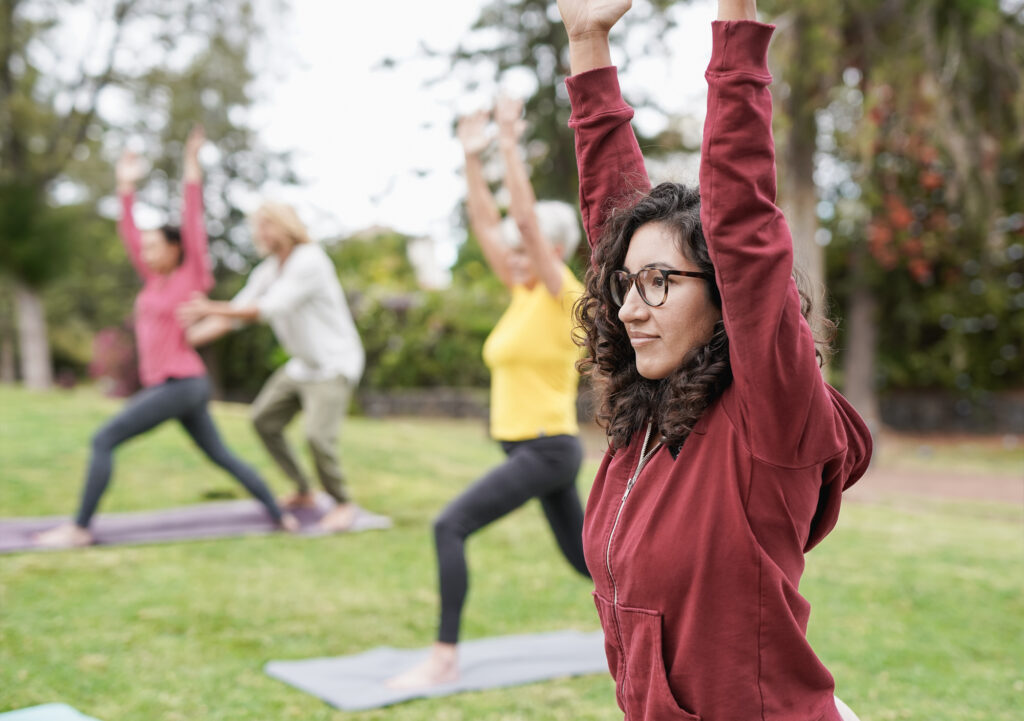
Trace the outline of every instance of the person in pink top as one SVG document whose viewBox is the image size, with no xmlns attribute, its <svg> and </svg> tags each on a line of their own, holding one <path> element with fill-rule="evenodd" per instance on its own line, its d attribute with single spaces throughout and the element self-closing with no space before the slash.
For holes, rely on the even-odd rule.
<svg viewBox="0 0 1024 721">
<path fill-rule="evenodd" d="M 774 28 L 756 22 L 755 0 L 720 0 L 715 24 L 698 189 L 667 182 L 651 188 L 609 53 L 608 32 L 630 6 L 630 0 L 558 0 L 569 41 L 572 76 L 567 79 L 580 180 L 580 203 L 593 256 L 578 314 L 585 336 L 586 365 L 600 392 L 598 416 L 610 439 L 584 514 L 583 543 L 618 703 L 628 721 L 837 721 L 854 716 L 834 696 L 834 680 L 806 640 L 809 604 L 798 592 L 806 552 L 822 540 L 837 522 L 842 492 L 862 476 L 871 456 L 871 437 L 863 421 L 846 400 L 823 380 L 807 302 L 793 278 L 793 240 L 777 203 L 767 49 Z"/>
<path fill-rule="evenodd" d="M 123 206 L 118 231 L 144 286 L 135 301 L 134 323 L 139 361 L 139 374 L 144 388 L 131 399 L 123 410 L 94 434 L 90 461 L 80 506 L 74 521 L 37 535 L 37 544 L 50 547 L 84 546 L 94 542 L 88 526 L 110 481 L 114 449 L 125 441 L 142 434 L 169 420 L 177 420 L 208 458 L 236 478 L 263 505 L 276 524 L 293 531 L 298 525 L 293 517 L 283 514 L 266 484 L 253 469 L 238 459 L 224 445 L 208 411 L 210 386 L 202 360 L 185 338 L 185 330 L 176 317 L 177 307 L 196 292 L 207 292 L 213 284 L 202 206 L 202 172 L 197 155 L 205 139 L 201 128 L 195 127 L 186 140 L 184 158 L 184 205 L 182 226 L 140 231 L 134 224 L 132 210 L 135 186 L 141 175 L 140 159 L 131 151 L 123 154 L 116 167 L 117 189 Z"/>
</svg>

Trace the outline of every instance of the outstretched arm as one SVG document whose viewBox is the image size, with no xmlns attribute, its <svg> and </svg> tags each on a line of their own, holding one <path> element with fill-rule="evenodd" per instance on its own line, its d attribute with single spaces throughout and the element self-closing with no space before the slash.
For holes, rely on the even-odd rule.
<svg viewBox="0 0 1024 721">
<path fill-rule="evenodd" d="M 519 140 L 523 131 L 522 102 L 505 97 L 500 97 L 495 109 L 495 117 L 499 130 L 499 144 L 506 169 L 505 184 L 510 196 L 510 213 L 516 224 L 535 273 L 553 297 L 558 297 L 563 281 L 564 265 L 541 232 L 535 208 L 536 199 L 520 149 Z"/>
<path fill-rule="evenodd" d="M 197 288 L 207 292 L 213 285 L 213 279 L 207 237 L 203 215 L 202 184 L 202 171 L 198 157 L 201 148 L 206 140 L 202 126 L 196 124 L 191 131 L 185 143 L 183 163 L 184 198 L 182 233 L 185 267 L 193 274 Z"/>
<path fill-rule="evenodd" d="M 138 274 L 145 280 L 153 274 L 143 262 L 141 256 L 141 235 L 133 220 L 133 204 L 136 185 L 142 174 L 141 160 L 136 153 L 125 150 L 115 165 L 116 188 L 121 204 L 121 214 L 118 224 L 118 231 L 131 261 Z"/>
<path fill-rule="evenodd" d="M 233 329 L 234 325 L 230 319 L 220 316 L 207 316 L 187 327 L 185 333 L 186 342 L 195 347 L 200 347 L 208 344 L 225 335 Z"/>
<path fill-rule="evenodd" d="M 471 228 L 480 245 L 486 260 L 499 279 L 507 286 L 512 286 L 512 276 L 507 261 L 508 251 L 501 241 L 500 232 L 501 217 L 496 203 L 485 178 L 481 156 L 489 143 L 486 130 L 490 115 L 485 111 L 480 111 L 471 115 L 460 118 L 457 127 L 457 136 L 463 147 L 465 158 L 465 170 L 467 185 L 467 212 Z"/>
<path fill-rule="evenodd" d="M 177 313 L 180 322 L 186 329 L 186 339 L 192 346 L 200 346 L 212 342 L 246 322 L 255 322 L 262 319 L 258 303 L 276 277 L 268 277 L 267 273 L 261 272 L 262 266 L 258 266 L 252 273 L 245 285 L 230 302 L 214 301 L 200 293 L 196 293 L 187 301 L 178 306 Z"/>
<path fill-rule="evenodd" d="M 650 185 L 637 141 L 630 125 L 634 110 L 622 99 L 615 68 L 610 67 L 609 31 L 631 6 L 631 0 L 559 0 L 558 4 L 569 38 L 572 76 L 565 81 L 573 108 L 569 124 L 574 129 L 577 162 L 580 180 L 580 207 L 589 243 L 593 247 L 600 236 L 602 226 L 611 207 L 625 196 L 648 190 Z"/>
<path fill-rule="evenodd" d="M 235 321 L 255 322 L 261 319 L 260 308 L 254 303 L 239 304 L 226 301 L 220 301 L 212 300 L 200 293 L 195 293 L 190 299 L 180 304 L 176 311 L 177 316 L 183 325 L 191 327 L 212 319 L 224 320 L 227 324 L 225 331 L 229 330 Z M 224 334 L 220 333 L 202 342 L 208 342 Z M 195 345 L 202 344 L 189 338 L 189 342 Z"/>
</svg>

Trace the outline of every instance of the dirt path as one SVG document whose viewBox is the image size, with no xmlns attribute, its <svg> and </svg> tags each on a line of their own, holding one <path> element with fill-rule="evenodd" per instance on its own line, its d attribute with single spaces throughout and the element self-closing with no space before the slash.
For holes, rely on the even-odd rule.
<svg viewBox="0 0 1024 721">
<path fill-rule="evenodd" d="M 953 500 L 976 500 L 1024 505 L 1024 475 L 1017 477 L 1010 475 L 991 475 L 961 472 L 936 472 L 924 470 L 900 470 L 883 467 L 871 470 L 844 495 L 846 499 L 866 503 L 879 502 L 895 496 L 917 496 Z"/>
</svg>

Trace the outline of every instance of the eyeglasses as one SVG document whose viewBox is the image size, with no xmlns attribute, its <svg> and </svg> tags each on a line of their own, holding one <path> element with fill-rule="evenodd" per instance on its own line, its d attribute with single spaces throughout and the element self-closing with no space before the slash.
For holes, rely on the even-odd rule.
<svg viewBox="0 0 1024 721">
<path fill-rule="evenodd" d="M 661 306 L 667 300 L 668 284 L 668 277 L 675 275 L 710 280 L 713 276 L 709 273 L 689 271 L 671 270 L 653 267 L 645 267 L 634 273 L 629 273 L 625 270 L 616 270 L 611 275 L 609 285 L 612 299 L 617 306 L 622 306 L 631 286 L 635 283 L 641 299 L 648 305 L 654 307 Z"/>
</svg>

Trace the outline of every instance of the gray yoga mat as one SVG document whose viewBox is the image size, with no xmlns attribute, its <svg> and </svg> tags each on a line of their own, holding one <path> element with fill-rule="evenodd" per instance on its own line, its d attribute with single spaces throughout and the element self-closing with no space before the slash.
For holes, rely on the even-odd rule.
<svg viewBox="0 0 1024 721">
<path fill-rule="evenodd" d="M 0 721 L 98 721 L 94 718 L 83 714 L 68 705 L 52 703 L 25 708 L 4 713 L 0 713 Z"/>
<path fill-rule="evenodd" d="M 264 667 L 267 674 L 317 697 L 340 710 L 355 711 L 383 707 L 416 698 L 445 696 L 465 692 L 512 686 L 559 678 L 608 672 L 602 632 L 567 631 L 488 638 L 461 642 L 459 648 L 461 678 L 457 682 L 424 689 L 398 690 L 387 687 L 385 681 L 426 659 L 431 649 L 400 649 L 380 647 L 352 656 L 291 661 L 271 661 Z"/>
<path fill-rule="evenodd" d="M 251 499 L 244 500 L 211 502 L 176 508 L 148 511 L 98 514 L 91 527 L 98 545 L 140 544 L 216 538 L 271 533 L 275 528 L 263 506 Z M 0 519 L 0 553 L 41 550 L 32 540 L 32 535 L 69 521 L 67 517 L 14 518 Z M 302 526 L 302 535 L 318 535 L 324 533 L 315 525 L 334 504 L 327 495 L 319 494 L 316 508 L 297 510 L 293 512 Z M 360 508 L 351 532 L 391 528 L 391 519 Z"/>
</svg>

